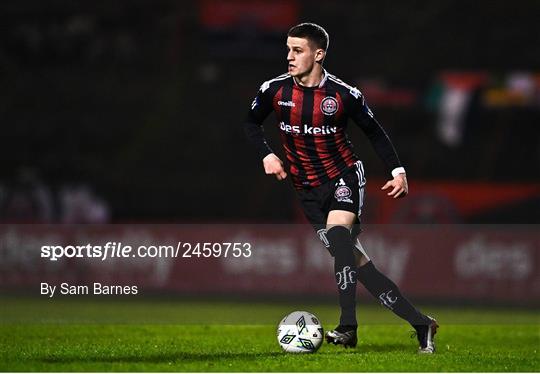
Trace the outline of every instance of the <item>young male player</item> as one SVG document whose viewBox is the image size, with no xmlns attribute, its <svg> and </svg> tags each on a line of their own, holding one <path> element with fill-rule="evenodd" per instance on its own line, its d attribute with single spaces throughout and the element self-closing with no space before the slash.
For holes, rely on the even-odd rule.
<svg viewBox="0 0 540 374">
<path fill-rule="evenodd" d="M 290 174 L 305 214 L 334 259 L 335 277 L 338 289 L 341 314 L 339 326 L 326 334 L 327 342 L 352 347 L 357 345 L 356 294 L 356 282 L 362 283 L 370 293 L 395 314 L 409 322 L 416 330 L 421 353 L 434 353 L 434 336 L 438 326 L 434 319 L 421 313 L 401 294 L 399 288 L 377 269 L 364 251 L 357 238 L 359 221 L 364 195 L 365 180 L 363 167 L 345 133 L 348 118 L 352 119 L 365 133 L 378 155 L 387 166 L 393 178 L 382 187 L 391 198 L 405 197 L 408 191 L 405 171 L 388 136 L 375 119 L 361 92 L 325 71 L 322 66 L 327 51 L 329 40 L 327 32 L 321 27 L 312 23 L 301 23 L 288 31 L 287 48 L 288 73 L 264 82 L 252 104 L 245 126 L 246 135 L 255 146 L 262 160 L 266 174 L 273 174 L 279 181 L 288 177 L 282 161 L 275 155 L 265 139 L 262 128 L 262 122 L 273 110 L 278 118 L 281 139 L 290 168 Z"/>
</svg>

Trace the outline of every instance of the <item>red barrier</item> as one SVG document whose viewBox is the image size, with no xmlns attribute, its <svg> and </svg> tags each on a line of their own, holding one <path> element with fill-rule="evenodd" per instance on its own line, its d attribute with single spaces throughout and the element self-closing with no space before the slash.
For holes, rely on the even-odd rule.
<svg viewBox="0 0 540 374">
<path fill-rule="evenodd" d="M 310 227 L 303 225 L 259 225 L 243 226 L 225 225 L 139 226 L 135 225 L 83 226 L 78 227 L 14 225 L 0 228 L 0 289 L 26 288 L 39 293 L 40 282 L 84 284 L 95 282 L 117 285 L 138 285 L 140 295 L 150 294 L 154 291 L 172 291 L 201 294 L 232 293 L 243 295 L 259 293 L 281 295 L 335 295 L 332 260 Z M 540 234 L 537 226 L 467 226 L 447 225 L 387 226 L 379 225 L 365 228 L 361 238 L 362 244 L 377 266 L 398 284 L 409 296 L 452 300 L 497 301 L 533 303 L 540 299 Z M 80 245 L 105 246 L 107 242 L 115 243 L 116 248 L 168 245 L 178 251 L 177 257 L 142 258 L 133 252 L 127 257 L 89 258 L 83 250 L 82 257 L 62 258 L 52 261 L 50 257 L 43 257 L 42 247 L 54 245 Z M 207 258 L 201 244 L 199 256 L 194 250 L 196 243 L 221 243 L 220 257 L 214 257 L 217 251 Z M 224 258 L 224 243 L 239 243 L 245 246 L 234 254 L 232 248 Z M 186 252 L 188 245 L 183 243 L 190 243 L 191 252 Z M 247 257 L 247 244 L 252 255 Z"/>
</svg>

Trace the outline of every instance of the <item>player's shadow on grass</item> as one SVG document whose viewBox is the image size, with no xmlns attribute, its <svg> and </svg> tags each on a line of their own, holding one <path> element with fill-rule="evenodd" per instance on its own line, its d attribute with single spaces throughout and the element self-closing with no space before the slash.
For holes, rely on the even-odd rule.
<svg viewBox="0 0 540 374">
<path fill-rule="evenodd" d="M 63 357 L 62 356 L 54 357 L 42 357 L 39 361 L 46 363 L 72 363 L 81 362 L 104 363 L 158 363 L 175 362 L 180 361 L 186 363 L 204 361 L 208 362 L 220 360 L 237 359 L 246 361 L 281 356 L 284 354 L 280 352 L 255 353 L 195 353 L 177 352 L 179 353 L 155 354 L 143 355 L 139 354 L 127 355 L 103 356 L 87 355 Z"/>
<path fill-rule="evenodd" d="M 415 346 L 401 343 L 383 343 L 385 344 L 380 344 L 358 345 L 357 351 L 364 353 L 376 352 L 380 353 L 401 352 L 415 351 Z"/>
<path fill-rule="evenodd" d="M 341 347 L 334 347 L 329 350 L 320 351 L 316 354 L 347 354 L 376 353 L 380 353 L 403 352 L 414 351 L 414 346 L 403 344 L 393 343 L 385 343 L 383 344 L 372 344 L 366 345 L 360 344 L 354 349 L 344 349 Z"/>
<path fill-rule="evenodd" d="M 104 356 L 91 355 L 71 356 L 42 357 L 39 361 L 46 363 L 74 363 L 78 362 L 103 363 L 152 363 L 181 362 L 185 363 L 194 362 L 209 362 L 221 360 L 234 360 L 251 361 L 258 360 L 262 358 L 283 357 L 283 352 L 247 353 L 194 353 L 180 352 L 176 353 L 175 352 L 163 354 L 138 354 L 126 355 Z M 361 346 L 355 349 L 328 349 L 320 350 L 317 354 L 327 355 L 346 354 L 358 354 L 374 352 L 382 353 L 393 352 L 406 352 L 412 348 L 402 344 L 369 344 L 371 345 Z"/>
</svg>

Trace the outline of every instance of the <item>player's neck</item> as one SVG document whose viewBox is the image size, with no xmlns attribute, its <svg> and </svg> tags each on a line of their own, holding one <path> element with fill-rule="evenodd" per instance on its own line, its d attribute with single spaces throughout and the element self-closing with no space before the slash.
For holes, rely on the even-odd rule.
<svg viewBox="0 0 540 374">
<path fill-rule="evenodd" d="M 305 87 L 315 87 L 319 86 L 324 77 L 324 72 L 321 66 L 317 65 L 307 74 L 302 76 L 298 76 L 294 77 L 295 82 L 299 85 Z"/>
</svg>

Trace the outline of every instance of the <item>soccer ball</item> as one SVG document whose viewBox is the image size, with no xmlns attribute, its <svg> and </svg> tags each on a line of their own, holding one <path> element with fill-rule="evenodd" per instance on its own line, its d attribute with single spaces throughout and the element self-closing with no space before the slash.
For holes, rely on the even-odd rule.
<svg viewBox="0 0 540 374">
<path fill-rule="evenodd" d="M 314 353 L 321 345 L 323 341 L 324 332 L 318 318 L 309 312 L 303 311 L 295 311 L 284 317 L 279 324 L 277 331 L 277 340 L 281 347 L 285 352 L 298 353 Z"/>
</svg>

